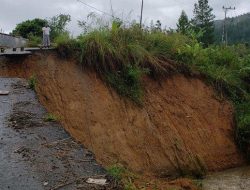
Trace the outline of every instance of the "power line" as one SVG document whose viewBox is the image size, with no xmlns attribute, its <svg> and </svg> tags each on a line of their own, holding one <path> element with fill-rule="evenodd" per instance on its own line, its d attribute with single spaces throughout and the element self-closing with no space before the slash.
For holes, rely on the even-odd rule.
<svg viewBox="0 0 250 190">
<path fill-rule="evenodd" d="M 112 17 L 114 17 L 114 13 L 113 9 L 112 0 L 110 0 L 110 5 L 111 9 Z"/>
<path fill-rule="evenodd" d="M 79 2 L 90 8 L 91 8 L 97 11 L 107 15 L 113 18 L 115 17 L 111 14 L 101 10 L 95 7 L 84 2 L 80 0 L 76 0 Z"/>
</svg>

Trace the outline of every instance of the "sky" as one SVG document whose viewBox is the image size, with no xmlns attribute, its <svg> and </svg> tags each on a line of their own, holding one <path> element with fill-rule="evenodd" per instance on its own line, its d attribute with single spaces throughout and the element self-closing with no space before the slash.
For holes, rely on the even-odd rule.
<svg viewBox="0 0 250 190">
<path fill-rule="evenodd" d="M 0 0 L 0 31 L 7 33 L 11 32 L 15 28 L 16 24 L 29 19 L 39 18 L 43 18 L 47 19 L 53 16 L 61 13 L 66 14 L 70 14 L 72 19 L 71 23 L 67 27 L 73 35 L 78 35 L 81 31 L 77 24 L 77 20 L 85 20 L 87 15 L 91 12 L 95 12 L 101 15 L 103 14 L 75 0 Z M 190 18 L 193 16 L 194 3 L 199 0 L 144 0 L 144 6 L 143 23 L 149 24 L 151 20 L 160 20 L 163 26 L 175 28 L 182 9 L 186 12 Z M 112 2 L 113 10 L 116 16 L 120 17 L 125 20 L 130 20 L 134 19 L 139 20 L 141 0 L 81 0 L 81 1 L 107 13 L 111 13 L 110 1 Z M 209 0 L 209 4 L 214 10 L 214 14 L 216 15 L 216 19 L 223 19 L 224 15 L 222 8 L 223 5 L 228 6 L 236 7 L 236 11 L 230 11 L 227 16 L 231 17 L 245 13 L 250 12 L 250 0 Z"/>
</svg>

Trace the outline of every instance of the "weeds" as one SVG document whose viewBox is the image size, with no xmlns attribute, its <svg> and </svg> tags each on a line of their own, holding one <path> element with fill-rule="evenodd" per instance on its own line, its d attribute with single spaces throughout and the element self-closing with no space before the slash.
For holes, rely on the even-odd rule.
<svg viewBox="0 0 250 190">
<path fill-rule="evenodd" d="M 35 75 L 33 75 L 29 78 L 28 82 L 29 88 L 35 91 L 36 90 L 37 80 Z"/>
<path fill-rule="evenodd" d="M 44 121 L 47 122 L 55 122 L 59 120 L 59 118 L 55 115 L 50 113 L 48 114 L 44 117 Z"/>
<path fill-rule="evenodd" d="M 177 34 L 169 36 L 163 33 L 158 32 L 152 33 L 142 30 L 136 25 L 129 28 L 123 28 L 118 25 L 116 25 L 111 28 L 102 28 L 80 36 L 74 40 L 65 35 L 61 36 L 56 40 L 58 51 L 63 57 L 78 57 L 80 62 L 83 67 L 87 67 L 93 69 L 111 85 L 121 95 L 128 97 L 139 105 L 141 105 L 143 101 L 143 89 L 140 80 L 144 75 L 156 76 L 156 77 L 169 75 L 169 71 L 175 71 L 174 67 L 169 64 L 167 60 L 177 53 L 178 46 L 192 42 L 187 37 Z"/>
<path fill-rule="evenodd" d="M 42 38 L 37 36 L 31 35 L 29 35 L 28 38 L 28 42 L 27 47 L 37 47 L 42 44 Z"/>
<path fill-rule="evenodd" d="M 132 173 L 121 165 L 117 164 L 108 168 L 107 171 L 110 176 L 115 177 L 113 178 L 119 182 L 122 182 L 124 186 L 124 190 L 137 190 L 136 186 L 133 184 L 134 180 L 138 177 L 136 175 Z"/>
<path fill-rule="evenodd" d="M 79 44 L 76 39 L 71 38 L 67 32 L 66 32 L 59 35 L 55 38 L 55 42 L 57 49 L 58 52 L 60 56 L 64 58 L 68 58 L 77 57 L 79 49 L 80 49 Z"/>
<path fill-rule="evenodd" d="M 231 46 L 227 47 L 223 46 L 213 46 L 206 48 L 202 48 L 199 44 L 195 44 L 197 45 L 191 46 L 187 45 L 182 47 L 178 52 L 179 53 L 178 57 L 179 61 L 183 62 L 190 67 L 195 67 L 200 73 L 206 77 L 207 81 L 211 83 L 215 88 L 218 92 L 230 99 L 234 105 L 236 113 L 236 125 L 237 123 L 236 138 L 238 143 L 241 149 L 250 157 L 250 93 L 249 83 L 250 75 L 250 50 L 245 47 L 241 45 L 237 46 Z"/>
<path fill-rule="evenodd" d="M 115 73 L 111 73 L 107 74 L 107 80 L 109 84 L 115 88 L 118 92 L 120 94 L 124 96 L 128 97 L 133 100 L 133 101 L 139 105 L 142 105 L 143 101 L 142 102 L 143 94 L 143 89 L 140 80 L 142 75 L 146 73 L 148 71 L 144 70 L 143 70 L 137 66 L 128 65 L 119 72 Z"/>
</svg>

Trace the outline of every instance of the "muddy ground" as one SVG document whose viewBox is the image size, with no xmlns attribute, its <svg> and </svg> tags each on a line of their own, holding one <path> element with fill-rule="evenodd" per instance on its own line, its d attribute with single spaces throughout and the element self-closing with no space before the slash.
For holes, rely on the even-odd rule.
<svg viewBox="0 0 250 190">
<path fill-rule="evenodd" d="M 0 90 L 9 90 L 10 94 L 6 96 L 0 96 L 0 180 L 0 190 L 44 190 L 51 189 L 56 190 L 71 189 L 84 189 L 88 190 L 95 189 L 119 189 L 119 188 L 102 167 L 98 165 L 93 154 L 81 145 L 74 141 L 58 122 L 45 122 L 44 118 L 48 114 L 43 106 L 38 102 L 35 92 L 29 88 L 26 81 L 20 79 L 0 78 Z M 85 182 L 89 177 L 98 178 L 103 178 L 108 179 L 108 185 L 104 186 L 90 185 Z"/>
</svg>

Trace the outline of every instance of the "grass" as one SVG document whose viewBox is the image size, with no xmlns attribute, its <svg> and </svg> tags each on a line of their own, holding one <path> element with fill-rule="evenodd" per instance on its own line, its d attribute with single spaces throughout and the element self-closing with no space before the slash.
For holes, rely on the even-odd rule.
<svg viewBox="0 0 250 190">
<path fill-rule="evenodd" d="M 59 119 L 56 115 L 49 113 L 44 117 L 44 121 L 47 122 L 55 122 L 59 120 Z"/>
<path fill-rule="evenodd" d="M 154 32 L 146 30 L 141 30 L 137 25 L 133 25 L 127 28 L 123 27 L 101 28 L 82 35 L 75 39 L 70 38 L 69 35 L 64 34 L 58 37 L 57 42 L 58 52 L 64 57 L 77 58 L 82 67 L 91 69 L 95 71 L 112 87 L 121 95 L 127 97 L 140 106 L 143 105 L 143 100 L 144 88 L 142 83 L 142 79 L 145 75 L 153 77 L 157 79 L 179 72 L 183 73 L 188 72 L 198 73 L 210 84 L 215 88 L 220 96 L 225 97 L 232 101 L 236 112 L 236 122 L 237 128 L 236 133 L 236 138 L 240 148 L 246 153 L 250 155 L 250 105 L 250 66 L 250 49 L 243 45 L 225 46 L 212 46 L 205 48 L 194 39 L 175 33 L 167 35 L 162 32 Z M 172 63 L 170 60 L 176 60 Z"/>
<path fill-rule="evenodd" d="M 131 172 L 122 166 L 122 165 L 117 164 L 110 166 L 107 170 L 108 174 L 114 178 L 117 182 L 122 182 L 122 183 L 124 186 L 124 190 L 137 190 L 136 186 L 133 183 L 134 179 L 136 179 L 136 175 Z"/>
<path fill-rule="evenodd" d="M 37 80 L 35 75 L 33 75 L 29 78 L 28 82 L 29 88 L 35 91 L 36 90 Z"/>
<path fill-rule="evenodd" d="M 234 106 L 236 115 L 236 123 L 237 127 L 236 134 L 236 138 L 240 148 L 250 157 L 250 89 L 249 81 L 250 77 L 250 49 L 242 45 L 228 46 L 229 47 L 221 46 L 212 46 L 204 49 L 198 43 L 194 46 L 183 46 L 179 51 L 178 60 L 184 63 L 190 67 L 198 70 L 217 91 L 221 96 L 226 97 L 231 101 Z"/>
<path fill-rule="evenodd" d="M 37 36 L 31 35 L 28 37 L 28 40 L 27 47 L 37 47 L 42 44 L 42 38 Z"/>
<path fill-rule="evenodd" d="M 145 75 L 153 76 L 157 78 L 161 76 L 166 76 L 173 72 L 177 72 L 177 69 L 168 63 L 167 60 L 177 53 L 178 45 L 192 42 L 186 36 L 175 34 L 169 36 L 159 32 L 152 33 L 143 31 L 137 26 L 134 26 L 130 28 L 122 28 L 112 27 L 111 29 L 105 28 L 99 30 L 95 30 L 89 33 L 80 36 L 76 39 L 72 39 L 67 35 L 63 34 L 56 39 L 57 48 L 59 53 L 62 57 L 70 57 L 79 59 L 79 63 L 85 68 L 90 68 L 94 70 L 111 86 L 121 95 L 129 98 L 139 105 L 142 105 L 143 101 L 143 91 L 141 79 Z"/>
</svg>

